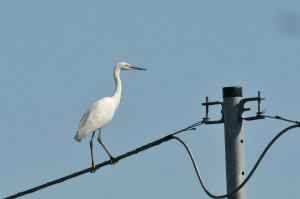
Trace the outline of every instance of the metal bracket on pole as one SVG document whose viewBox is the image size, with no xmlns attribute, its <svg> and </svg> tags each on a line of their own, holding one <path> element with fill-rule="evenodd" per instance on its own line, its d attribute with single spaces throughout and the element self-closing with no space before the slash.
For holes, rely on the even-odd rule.
<svg viewBox="0 0 300 199">
<path fill-rule="evenodd" d="M 258 97 L 250 98 L 245 98 L 240 100 L 239 105 L 239 117 L 240 119 L 244 119 L 248 121 L 260 119 L 264 119 L 265 118 L 262 114 L 264 113 L 262 111 L 261 113 L 261 108 L 260 106 L 261 100 L 265 100 L 265 98 L 261 98 L 260 95 L 260 91 L 258 91 Z M 256 116 L 250 117 L 243 117 L 243 113 L 246 111 L 250 111 L 250 108 L 244 108 L 245 103 L 250 101 L 258 101 L 258 111 Z"/>
<path fill-rule="evenodd" d="M 260 97 L 260 91 L 258 91 L 258 97 L 250 98 L 242 98 L 242 87 L 223 87 L 223 102 L 215 101 L 217 102 L 209 102 L 208 97 L 206 97 L 206 102 L 201 104 L 206 107 L 206 116 L 203 120 L 205 124 L 213 124 L 224 123 L 224 128 L 226 164 L 227 191 L 227 192 L 231 192 L 242 183 L 245 179 L 245 168 L 244 145 L 243 120 L 251 120 L 264 119 L 263 111 L 261 111 L 260 102 L 265 99 Z M 221 112 L 222 116 L 221 120 L 214 121 L 210 121 L 209 114 L 209 106 L 219 104 L 223 107 Z M 243 117 L 243 113 L 246 111 L 250 111 L 250 108 L 244 108 L 245 103 L 250 101 L 258 101 L 258 111 L 256 116 L 250 117 Z M 246 188 L 245 186 L 242 188 L 232 196 L 228 197 L 228 199 L 246 199 Z"/>
<path fill-rule="evenodd" d="M 207 95 L 206 97 L 206 103 L 202 103 L 203 106 L 206 106 L 206 116 L 207 117 L 203 118 L 204 123 L 207 124 L 213 124 L 224 123 L 223 108 L 223 103 L 219 101 L 213 102 L 208 102 L 208 98 L 209 99 Z M 210 121 L 209 114 L 209 106 L 212 105 L 218 105 L 219 103 L 222 107 L 221 114 L 222 112 L 222 118 L 220 120 L 214 121 Z"/>
</svg>

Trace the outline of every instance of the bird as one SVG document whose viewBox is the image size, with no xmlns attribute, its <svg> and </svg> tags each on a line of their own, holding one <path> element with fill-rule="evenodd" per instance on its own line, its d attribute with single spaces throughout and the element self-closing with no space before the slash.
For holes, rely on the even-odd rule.
<svg viewBox="0 0 300 199">
<path fill-rule="evenodd" d="M 92 163 L 92 167 L 95 168 L 90 172 L 94 173 L 96 165 L 94 164 L 93 149 L 93 139 L 96 131 L 99 130 L 98 139 L 97 139 L 109 156 L 110 158 L 110 164 L 114 164 L 116 163 L 115 159 L 110 153 L 102 142 L 101 139 L 101 133 L 103 128 L 110 123 L 114 116 L 114 114 L 118 107 L 120 102 L 121 97 L 122 87 L 120 76 L 120 72 L 124 70 L 146 70 L 146 69 L 133 66 L 125 62 L 119 62 L 115 67 L 113 72 L 115 83 L 115 91 L 111 97 L 105 97 L 99 100 L 92 105 L 86 112 L 83 116 L 79 124 L 77 132 L 74 138 L 76 141 L 81 142 L 89 133 L 93 133 L 90 142 L 90 146 Z"/>
</svg>

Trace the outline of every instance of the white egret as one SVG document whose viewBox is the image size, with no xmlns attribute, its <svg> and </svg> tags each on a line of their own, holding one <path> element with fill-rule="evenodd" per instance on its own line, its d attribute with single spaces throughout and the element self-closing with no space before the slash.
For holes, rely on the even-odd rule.
<svg viewBox="0 0 300 199">
<path fill-rule="evenodd" d="M 121 96 L 121 91 L 122 89 L 120 77 L 119 75 L 122 70 L 147 70 L 142 68 L 132 66 L 125 62 L 121 62 L 116 65 L 114 70 L 115 90 L 114 94 L 110 97 L 105 97 L 94 103 L 86 112 L 79 123 L 78 130 L 74 138 L 76 141 L 80 142 L 84 138 L 90 133 L 93 132 L 90 142 L 91 155 L 92 161 L 92 165 L 95 169 L 95 166 L 93 156 L 93 138 L 96 131 L 99 130 L 98 141 L 109 155 L 111 164 L 115 163 L 114 158 L 107 149 L 101 141 L 101 134 L 102 128 L 106 126 L 112 120 L 113 116 L 119 105 Z"/>
</svg>

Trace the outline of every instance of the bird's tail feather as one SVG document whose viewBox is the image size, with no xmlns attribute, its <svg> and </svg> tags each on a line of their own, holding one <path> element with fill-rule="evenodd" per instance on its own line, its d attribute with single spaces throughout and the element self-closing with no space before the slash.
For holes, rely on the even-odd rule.
<svg viewBox="0 0 300 199">
<path fill-rule="evenodd" d="M 78 131 L 77 132 L 74 138 L 76 141 L 81 142 L 84 137 L 83 135 L 82 137 L 82 133 Z"/>
</svg>

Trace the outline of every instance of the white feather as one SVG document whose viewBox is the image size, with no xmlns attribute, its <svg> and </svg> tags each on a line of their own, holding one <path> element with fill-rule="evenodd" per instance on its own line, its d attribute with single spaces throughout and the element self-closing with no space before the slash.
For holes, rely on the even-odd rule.
<svg viewBox="0 0 300 199">
<path fill-rule="evenodd" d="M 101 99 L 92 105 L 86 112 L 82 118 L 79 125 L 78 130 L 75 136 L 75 140 L 79 142 L 84 138 L 90 133 L 97 130 L 97 129 L 105 127 L 112 119 L 114 115 L 114 113 L 116 109 L 116 104 L 115 100 L 111 97 L 106 97 Z"/>
<path fill-rule="evenodd" d="M 114 70 L 114 77 L 116 86 L 114 94 L 110 97 L 106 97 L 101 99 L 92 105 L 86 112 L 79 123 L 78 130 L 74 138 L 75 140 L 79 142 L 87 136 L 88 134 L 104 127 L 112 120 L 113 116 L 119 105 L 121 96 L 121 91 L 122 89 L 120 77 L 119 75 L 122 70 L 146 70 L 144 69 L 130 66 L 130 65 L 124 62 L 119 62 L 116 66 Z"/>
</svg>

